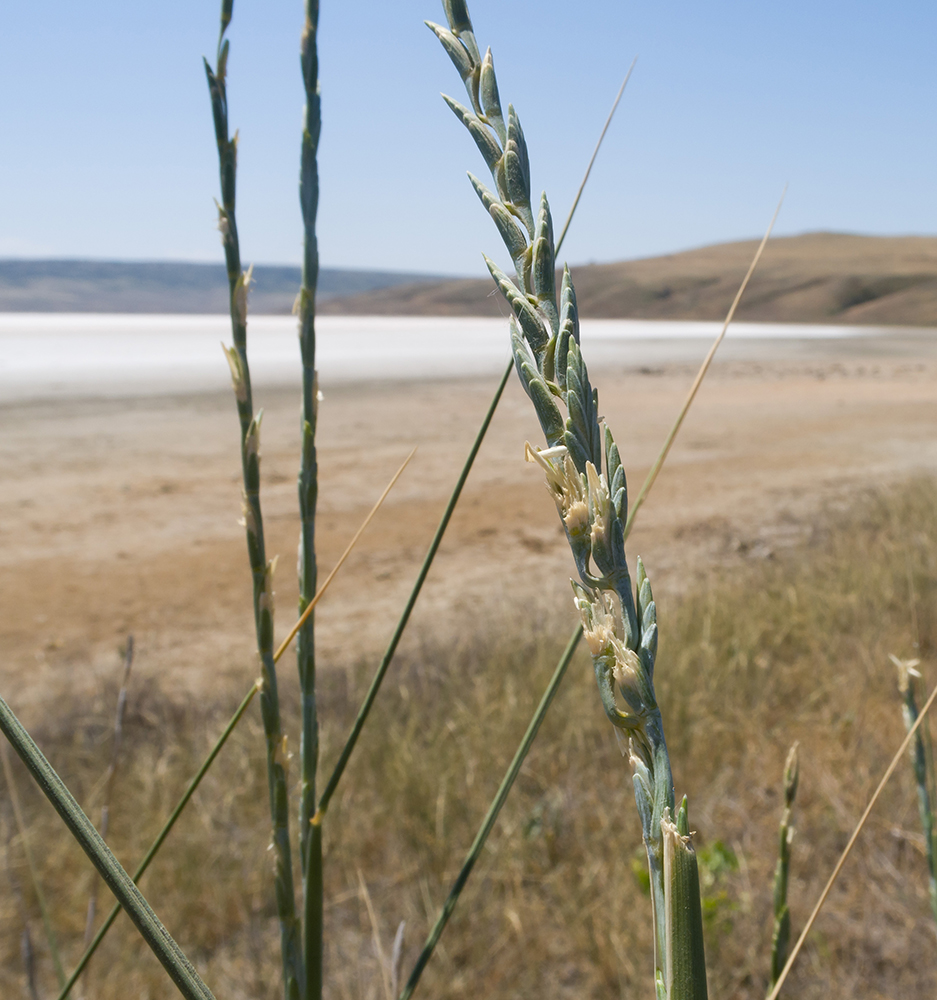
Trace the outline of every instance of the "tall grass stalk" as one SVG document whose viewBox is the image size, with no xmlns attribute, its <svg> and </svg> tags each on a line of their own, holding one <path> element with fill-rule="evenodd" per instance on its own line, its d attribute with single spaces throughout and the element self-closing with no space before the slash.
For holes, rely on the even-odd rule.
<svg viewBox="0 0 937 1000">
<path fill-rule="evenodd" d="M 132 880 L 103 841 L 94 826 L 4 700 L 0 697 L 0 728 L 80 846 L 128 914 L 145 940 L 186 1000 L 214 1000 L 211 992 L 151 908 Z"/>
<path fill-rule="evenodd" d="M 777 981 L 787 957 L 790 935 L 790 913 L 787 900 L 790 860 L 790 849 L 794 833 L 791 823 L 791 815 L 799 778 L 798 747 L 796 742 L 789 752 L 785 765 L 783 779 L 783 796 L 784 806 L 778 832 L 778 859 L 775 872 L 773 900 L 774 908 L 774 924 L 772 934 L 769 993 Z"/>
<path fill-rule="evenodd" d="M 250 688 L 191 781 L 132 877 L 137 883 L 153 860 L 178 819 L 257 693 L 264 682 L 260 678 Z M 340 558 L 318 590 L 309 607 L 313 607 L 321 598 L 406 467 L 416 452 L 414 448 L 397 471 L 356 532 Z M 87 947 L 81 959 L 59 995 L 58 1000 L 65 999 L 121 910 L 118 904 L 111 911 L 98 933 Z M 301 621 L 297 621 L 274 654 L 274 662 L 278 662 L 301 625 Z"/>
<path fill-rule="evenodd" d="M 260 428 L 262 413 L 254 414 L 247 350 L 247 300 L 251 273 L 242 271 L 235 210 L 237 138 L 229 135 L 226 77 L 229 43 L 224 37 L 233 12 L 233 0 L 223 0 L 215 71 L 205 62 L 218 152 L 222 203 L 217 207 L 227 270 L 233 347 L 224 349 L 230 367 L 240 426 L 243 491 L 243 515 L 253 586 L 253 606 L 257 647 L 263 672 L 260 699 L 265 735 L 273 847 L 275 860 L 275 891 L 281 938 L 284 989 L 287 1000 L 303 996 L 305 989 L 303 946 L 295 903 L 289 820 L 288 775 L 289 749 L 281 723 L 276 669 L 273 657 L 273 562 L 267 562 L 259 492 Z"/>
<path fill-rule="evenodd" d="M 48 906 L 32 851 L 28 828 L 23 816 L 14 775 L 10 763 L 6 744 L 0 744 L 0 759 L 14 816 L 15 823 L 26 861 L 31 883 L 40 911 L 49 951 L 60 987 L 65 983 L 65 977 L 56 936 L 50 917 Z"/>
<path fill-rule="evenodd" d="M 506 366 L 449 498 L 402 613 L 364 699 L 352 728 L 319 802 L 318 813 L 324 815 L 340 780 L 407 625 L 411 614 L 436 555 L 461 494 L 500 401 L 514 365 L 512 359 Z M 558 250 L 566 236 L 599 151 L 631 75 L 635 62 L 633 61 L 617 94 L 599 137 L 573 203 L 570 208 L 557 246 Z"/>
<path fill-rule="evenodd" d="M 937 844 L 937 828 L 935 824 L 934 810 L 937 799 L 933 753 L 928 725 L 920 725 L 909 748 L 909 752 L 918 792 L 919 809 L 924 837 L 929 883 L 929 895 L 932 912 L 937 922 Z M 907 729 L 911 730 L 919 718 L 918 703 L 924 692 L 923 678 L 917 668 L 919 660 L 901 660 L 891 654 L 890 658 L 898 670 L 899 689 L 903 699 L 902 712 Z"/>
<path fill-rule="evenodd" d="M 547 442 L 546 450 L 528 448 L 528 458 L 541 464 L 569 540 L 581 582 L 572 586 L 606 714 L 627 746 L 650 871 L 655 937 L 655 983 L 659 998 L 705 998 L 707 993 L 697 861 L 691 842 L 685 797 L 677 810 L 663 724 L 652 681 L 657 645 L 656 606 L 640 559 L 635 594 L 624 552 L 627 492 L 618 449 L 607 426 L 601 435 L 597 403 L 579 347 L 579 322 L 574 287 L 567 267 L 558 303 L 555 281 L 556 255 L 551 212 L 544 193 L 535 212 L 531 197 L 529 158 L 523 131 L 513 105 L 503 112 L 490 48 L 482 59 L 466 5 L 460 0 L 442 0 L 449 28 L 429 23 L 464 81 L 471 109 L 444 95 L 447 104 L 467 128 L 491 172 L 495 193 L 470 174 L 469 178 L 496 225 L 514 263 L 516 283 L 486 257 L 486 264 L 512 312 L 511 341 L 516 370 L 536 412 Z M 615 686 L 626 704 L 623 711 L 616 702 Z"/>
<path fill-rule="evenodd" d="M 937 697 L 937 686 L 935 686 L 917 718 L 909 729 L 905 738 L 897 750 L 851 835 L 785 964 L 778 979 L 765 1000 L 775 1000 L 797 957 L 838 876 L 876 803 L 904 754 L 907 750 Z"/>
<path fill-rule="evenodd" d="M 318 400 L 318 385 L 315 364 L 315 298 L 319 267 L 318 248 L 315 227 L 319 195 L 317 152 L 321 126 L 321 112 L 318 85 L 317 33 L 319 9 L 318 0 L 305 0 L 305 20 L 301 41 L 301 68 L 306 100 L 301 150 L 300 199 L 304 231 L 304 246 L 301 287 L 297 301 L 302 371 L 301 461 L 298 484 L 301 531 L 299 546 L 299 612 L 303 623 L 298 632 L 296 648 L 301 697 L 301 723 L 299 829 L 303 892 L 303 950 L 306 978 L 303 992 L 307 1000 L 318 1000 L 322 993 L 323 916 L 322 845 L 320 824 L 311 822 L 316 809 L 316 782 L 319 748 L 319 727 L 316 703 L 314 630 L 314 614 L 304 614 L 316 591 L 315 521 L 318 485 L 315 440 Z"/>
</svg>

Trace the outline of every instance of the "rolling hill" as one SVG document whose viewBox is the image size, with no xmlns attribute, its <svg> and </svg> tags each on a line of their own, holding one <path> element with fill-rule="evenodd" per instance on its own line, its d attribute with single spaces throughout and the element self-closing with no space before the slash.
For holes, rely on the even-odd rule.
<svg viewBox="0 0 937 1000">
<path fill-rule="evenodd" d="M 739 308 L 736 318 L 750 321 L 937 326 L 937 237 L 878 237 L 820 232 L 771 240 Z M 714 320 L 723 319 L 755 252 L 758 240 L 714 245 L 653 258 L 605 264 L 572 266 L 581 314 L 588 317 Z M 430 283 L 414 283 L 323 301 L 322 313 L 417 315 L 504 315 L 506 308 L 488 280 L 454 280 Z"/>
</svg>

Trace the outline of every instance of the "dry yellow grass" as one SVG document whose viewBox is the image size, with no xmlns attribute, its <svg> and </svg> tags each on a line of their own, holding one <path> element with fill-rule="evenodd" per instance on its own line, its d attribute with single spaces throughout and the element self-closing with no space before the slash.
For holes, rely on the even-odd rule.
<svg viewBox="0 0 937 1000">
<path fill-rule="evenodd" d="M 796 934 L 904 729 L 888 652 L 919 655 L 933 684 L 937 635 L 937 488 L 928 480 L 898 490 L 858 498 L 853 508 L 818 522 L 808 546 L 748 566 L 662 607 L 657 683 L 668 726 L 677 790 L 692 792 L 703 867 L 711 993 L 724 998 L 764 996 L 771 925 L 771 885 L 783 763 L 790 741 L 800 739 L 803 754 L 789 897 Z M 366 880 L 386 954 L 400 920 L 407 920 L 406 973 L 545 683 L 572 615 L 564 606 L 560 614 L 544 607 L 518 643 L 516 608 L 455 648 L 424 636 L 423 648 L 396 666 L 329 817 L 327 843 L 327 980 L 336 998 L 377 998 L 383 995 L 369 916 L 359 890 L 358 869 Z M 640 884 L 643 860 L 629 777 L 594 695 L 591 671 L 584 656 L 574 664 L 420 989 L 429 997 L 487 996 L 596 997 L 641 995 L 646 987 L 650 955 L 649 903 Z M 253 708 L 143 883 L 146 893 L 219 997 L 272 998 L 280 993 L 276 922 L 272 898 L 260 725 Z M 913 780 L 902 767 L 860 842 L 786 990 L 797 998 L 934 996 L 937 975 Z M 142 681 L 131 692 L 111 840 L 123 862 L 134 864 L 242 691 L 219 692 L 215 705 L 179 704 L 169 692 Z M 87 808 L 98 800 L 107 758 L 117 678 L 94 702 L 48 715 L 38 740 Z M 44 881 L 68 965 L 79 953 L 90 871 L 51 811 L 23 779 L 20 785 L 35 842 L 45 845 Z M 91 965 L 88 996 L 173 997 L 172 986 L 123 918 Z M 333 759 L 367 680 L 367 665 L 348 663 L 346 671 L 327 674 L 322 698 L 325 764 Z M 0 893 L 0 994 L 16 996 L 23 981 L 18 953 L 21 922 L 11 892 Z M 53 974 L 34 919 L 44 996 L 52 996 Z M 5 861 L 30 898 L 16 841 L 6 844 Z M 917 596 L 911 616 L 909 574 Z"/>
</svg>

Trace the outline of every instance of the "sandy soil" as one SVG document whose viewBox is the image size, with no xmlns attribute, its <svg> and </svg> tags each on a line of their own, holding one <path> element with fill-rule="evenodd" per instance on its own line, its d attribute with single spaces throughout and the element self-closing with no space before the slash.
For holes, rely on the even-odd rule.
<svg viewBox="0 0 937 1000">
<path fill-rule="evenodd" d="M 247 687 L 255 673 L 244 535 L 238 526 L 240 481 L 233 402 L 225 395 L 38 401 L 0 407 L 3 480 L 0 486 L 0 681 L 3 693 L 30 725 L 47 705 L 117 676 L 119 644 L 132 631 L 138 646 L 137 670 L 189 697 Z M 636 529 L 628 551 L 643 555 L 666 617 L 666 597 L 732 560 L 764 558 L 806 536 L 828 506 L 846 503 L 854 492 L 918 472 L 937 473 L 937 339 L 924 331 L 840 341 L 728 344 L 704 386 Z M 376 658 L 389 637 L 497 380 L 327 385 L 320 413 L 320 564 L 323 577 L 391 475 L 414 444 L 418 454 L 332 588 L 318 614 L 321 669 L 339 669 L 361 656 Z M 416 649 L 429 632 L 453 639 L 476 629 L 507 627 L 517 613 L 574 622 L 566 585 L 572 563 L 538 470 L 522 461 L 524 440 L 540 441 L 530 405 L 512 378 L 416 611 L 404 648 Z M 662 365 L 593 370 L 602 410 L 616 434 L 635 495 L 695 374 L 695 365 L 679 359 Z M 257 395 L 263 408 L 263 499 L 269 552 L 278 554 L 278 633 L 286 633 L 295 605 L 297 398 L 293 389 L 266 389 Z"/>
</svg>

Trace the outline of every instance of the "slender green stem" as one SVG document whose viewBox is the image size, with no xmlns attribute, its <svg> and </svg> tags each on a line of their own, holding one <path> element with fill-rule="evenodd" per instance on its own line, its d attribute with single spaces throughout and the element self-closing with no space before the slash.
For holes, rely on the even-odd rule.
<svg viewBox="0 0 937 1000">
<path fill-rule="evenodd" d="M 547 687 L 483 820 L 439 915 L 431 931 L 404 988 L 400 1000 L 409 1000 L 436 945 L 457 904 L 460 895 L 506 800 L 523 763 L 536 737 L 542 722 L 559 688 L 582 634 L 581 628 L 577 628 L 570 638 Z"/>
<path fill-rule="evenodd" d="M 318 485 L 315 441 L 318 388 L 315 366 L 315 300 L 319 266 L 317 238 L 315 228 L 319 194 L 317 152 L 321 126 L 321 108 L 318 86 L 317 32 L 319 9 L 318 0 L 305 0 L 305 24 L 301 40 L 301 68 L 306 100 L 301 152 L 300 199 L 304 230 L 304 249 L 301 287 L 297 304 L 302 364 L 302 450 L 298 486 L 301 527 L 299 571 L 299 612 L 301 617 L 315 596 L 317 581 L 315 522 Z M 298 631 L 296 648 L 301 695 L 302 736 L 301 741 L 301 787 L 299 807 L 300 846 L 303 880 L 303 945 L 306 1000 L 320 1000 L 322 993 L 323 917 L 321 831 L 313 829 L 311 821 L 316 808 L 316 782 L 319 748 L 315 676 L 314 612 L 309 614 Z"/>
<path fill-rule="evenodd" d="M 320 822 L 340 781 L 408 622 L 472 467 L 498 405 L 513 366 L 513 361 L 506 368 L 486 413 L 434 535 L 406 604 L 356 717 L 354 724 L 319 801 L 316 821 Z"/>
<path fill-rule="evenodd" d="M 0 697 L 0 728 L 79 844 L 123 907 L 182 994 L 189 1000 L 210 1000 L 212 994 L 118 861 L 101 838 L 96 829 L 4 700 Z"/>
<path fill-rule="evenodd" d="M 17 828 L 25 855 L 32 885 L 39 907 L 50 952 L 60 987 L 65 983 L 65 976 L 58 948 L 56 936 L 52 925 L 48 908 L 36 865 L 33 858 L 28 831 L 21 809 L 15 779 L 9 761 L 5 743 L 0 750 L 0 757 Z"/>
<path fill-rule="evenodd" d="M 272 833 L 275 861 L 275 894 L 281 933 L 284 995 L 289 1000 L 302 996 L 305 979 L 300 926 L 296 911 L 291 848 L 287 768 L 289 755 L 281 724 L 276 669 L 273 654 L 273 613 L 272 564 L 267 563 L 259 492 L 260 434 L 261 414 L 254 414 L 247 350 L 247 297 L 251 274 L 242 272 L 235 209 L 237 136 L 229 137 L 226 77 L 229 43 L 223 36 L 232 15 L 233 0 L 223 2 L 216 70 L 205 61 L 218 152 L 222 201 L 218 209 L 229 283 L 229 301 L 234 346 L 226 351 L 232 377 L 240 425 L 244 521 L 253 586 L 253 605 L 257 646 L 262 668 L 261 709 L 265 734 Z"/>
<path fill-rule="evenodd" d="M 198 771 L 193 778 L 149 849 L 133 874 L 133 882 L 139 882 L 160 849 L 194 793 L 260 688 L 260 681 L 253 685 L 240 704 Z M 57 1000 L 65 1000 L 103 939 L 121 911 L 122 907 L 118 902 L 113 908 L 84 953 L 59 994 Z"/>
</svg>

